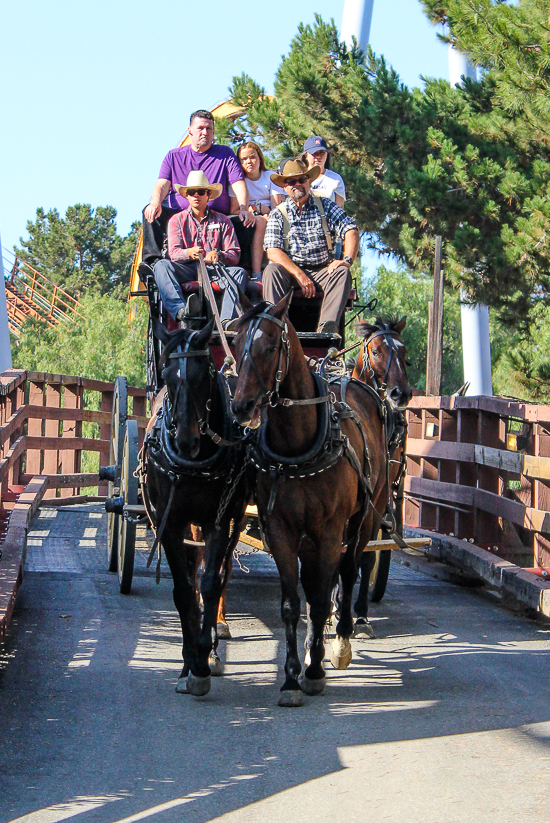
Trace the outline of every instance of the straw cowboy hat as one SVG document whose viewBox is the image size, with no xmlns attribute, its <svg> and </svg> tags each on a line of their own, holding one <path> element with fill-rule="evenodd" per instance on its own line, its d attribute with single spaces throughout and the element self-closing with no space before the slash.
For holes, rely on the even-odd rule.
<svg viewBox="0 0 550 823">
<path fill-rule="evenodd" d="M 200 171 L 191 171 L 188 176 L 186 185 L 175 184 L 174 187 L 181 196 L 187 198 L 187 190 L 200 188 L 207 189 L 210 191 L 209 201 L 213 201 L 222 195 L 223 189 L 222 183 L 210 184 L 204 172 Z"/>
<path fill-rule="evenodd" d="M 278 187 L 284 187 L 286 178 L 300 176 L 305 176 L 309 177 L 311 181 L 315 180 L 319 175 L 321 170 L 319 166 L 308 169 L 307 165 L 300 159 L 296 158 L 287 160 L 279 170 L 280 174 L 271 174 L 270 178 Z"/>
</svg>

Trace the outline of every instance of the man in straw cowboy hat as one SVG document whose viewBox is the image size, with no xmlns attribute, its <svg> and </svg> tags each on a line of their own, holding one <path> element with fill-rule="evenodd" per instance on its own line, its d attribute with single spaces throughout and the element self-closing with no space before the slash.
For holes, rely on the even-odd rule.
<svg viewBox="0 0 550 823">
<path fill-rule="evenodd" d="M 214 144 L 214 118 L 209 110 L 197 110 L 191 114 L 188 130 L 190 144 L 172 149 L 165 157 L 160 168 L 159 177 L 153 189 L 150 203 L 143 211 L 143 252 L 144 276 L 162 255 L 164 235 L 168 221 L 175 214 L 189 206 L 187 199 L 179 194 L 178 186 L 183 186 L 190 171 L 202 171 L 212 184 L 221 184 L 221 189 L 213 206 L 218 213 L 229 214 L 231 206 L 228 190 L 230 184 L 239 205 L 238 222 L 251 227 L 255 220 L 248 210 L 248 192 L 241 167 L 234 152 L 228 146 Z"/>
<path fill-rule="evenodd" d="M 317 331 L 336 334 L 351 288 L 350 268 L 358 251 L 359 235 L 355 222 L 334 202 L 325 198 L 314 197 L 310 190 L 312 181 L 321 173 L 318 165 L 310 168 L 300 159 L 290 159 L 285 162 L 279 173 L 271 175 L 272 182 L 283 188 L 288 197 L 281 205 L 272 210 L 266 228 L 264 248 L 270 262 L 263 273 L 263 296 L 268 302 L 277 303 L 292 286 L 301 288 L 305 298 L 313 298 L 318 290 L 323 296 Z M 343 240 L 343 259 L 334 259 L 334 251 L 338 240 Z"/>
<path fill-rule="evenodd" d="M 164 305 L 171 316 L 178 321 L 196 313 L 198 307 L 193 304 L 198 295 L 190 295 L 187 304 L 180 288 L 181 283 L 197 280 L 197 260 L 202 252 L 211 278 L 225 290 L 220 315 L 222 321 L 228 321 L 237 317 L 238 292 L 236 285 L 245 291 L 249 278 L 245 270 L 236 266 L 240 256 L 240 250 L 232 223 L 228 217 L 208 207 L 208 201 L 215 201 L 222 194 L 222 184 L 210 184 L 203 171 L 193 171 L 188 174 L 186 185 L 176 185 L 179 194 L 189 202 L 189 207 L 172 217 L 168 225 L 168 258 L 158 260 L 154 266 L 154 275 Z M 230 281 L 213 267 L 218 263 L 223 264 L 230 276 Z"/>
</svg>

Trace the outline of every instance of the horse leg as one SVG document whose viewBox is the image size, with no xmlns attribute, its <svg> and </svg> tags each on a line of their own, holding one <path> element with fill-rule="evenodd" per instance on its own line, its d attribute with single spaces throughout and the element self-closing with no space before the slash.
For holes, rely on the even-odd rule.
<svg viewBox="0 0 550 823">
<path fill-rule="evenodd" d="M 375 638 L 375 633 L 368 619 L 368 593 L 370 576 L 376 561 L 376 553 L 371 551 L 364 551 L 360 561 L 360 583 L 358 595 L 353 608 L 357 617 L 354 627 L 354 636 L 361 636 L 371 638 Z"/>
<path fill-rule="evenodd" d="M 336 635 L 331 648 L 330 660 L 334 668 L 341 669 L 346 668 L 350 665 L 352 658 L 352 651 L 349 639 L 353 633 L 353 621 L 351 604 L 354 586 L 358 573 L 358 561 L 357 552 L 354 545 L 349 545 L 340 566 L 341 593 L 339 607 L 340 616 L 336 628 Z"/>
<path fill-rule="evenodd" d="M 298 679 L 301 669 L 297 644 L 297 628 L 300 617 L 300 600 L 297 589 L 298 585 L 298 568 L 297 545 L 295 551 L 290 547 L 294 542 L 291 537 L 282 530 L 271 528 L 266 531 L 267 545 L 279 547 L 275 556 L 281 583 L 281 616 L 285 626 L 286 646 L 285 672 L 286 678 L 281 690 L 278 705 L 282 707 L 298 707 L 303 705 L 303 697 Z M 278 550 L 282 547 L 286 547 L 285 552 Z"/>
<path fill-rule="evenodd" d="M 225 577 L 219 603 L 217 618 L 217 635 L 218 639 L 228 640 L 231 639 L 231 632 L 226 617 L 226 597 L 228 584 L 232 573 L 233 563 L 233 553 L 232 551 L 227 555 L 226 564 Z"/>
<path fill-rule="evenodd" d="M 234 528 L 231 533 L 231 520 L 239 522 L 237 518 L 233 518 L 231 512 L 227 512 L 219 525 L 219 529 L 215 529 L 212 525 L 204 528 L 206 547 L 205 557 L 206 561 L 206 567 L 201 582 L 201 590 L 204 608 L 203 613 L 203 623 L 198 645 L 198 656 L 201 669 L 208 668 L 208 672 L 215 676 L 221 676 L 223 669 L 221 661 L 217 653 L 218 638 L 216 629 L 222 588 L 226 587 L 228 580 L 227 559 L 231 557 L 239 535 L 238 529 Z"/>
<path fill-rule="evenodd" d="M 200 609 L 196 594 L 195 581 L 199 558 L 197 550 L 191 547 L 181 547 L 181 542 L 176 546 L 166 533 L 163 540 L 163 546 L 167 560 L 169 564 L 174 583 L 173 594 L 174 603 L 179 614 L 182 629 L 183 641 L 182 653 L 184 664 L 176 688 L 177 693 L 194 693 L 189 686 L 189 679 L 194 666 L 197 654 L 197 639 L 199 635 L 201 618 Z"/>
</svg>

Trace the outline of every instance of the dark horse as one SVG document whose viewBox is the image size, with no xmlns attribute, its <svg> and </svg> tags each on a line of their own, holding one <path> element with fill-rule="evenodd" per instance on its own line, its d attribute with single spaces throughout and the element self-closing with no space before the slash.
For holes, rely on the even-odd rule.
<svg viewBox="0 0 550 823">
<path fill-rule="evenodd" d="M 225 378 L 216 370 L 209 347 L 213 324 L 212 320 L 202 331 L 179 330 L 170 333 L 159 323 L 155 323 L 155 332 L 164 345 L 160 365 L 166 385 L 155 401 L 145 440 L 141 465 L 141 481 L 144 503 L 168 561 L 174 582 L 173 597 L 180 617 L 183 637 L 183 667 L 175 691 L 201 696 L 209 692 L 211 673 L 210 660 L 218 667 L 214 674 L 221 674 L 221 665 L 215 653 L 217 646 L 216 621 L 220 596 L 229 571 L 228 564 L 237 542 L 247 500 L 244 451 L 231 416 L 229 394 Z M 201 527 L 205 545 L 204 554 L 205 568 L 200 585 L 203 603 L 202 626 L 200 607 L 196 593 L 196 576 L 201 553 L 196 544 L 184 539 L 190 524 Z"/>
<path fill-rule="evenodd" d="M 368 506 L 369 488 L 367 457 L 362 431 L 361 415 L 338 403 L 338 386 L 331 392 L 325 380 L 309 371 L 299 339 L 287 316 L 291 293 L 274 306 L 264 303 L 248 308 L 239 323 L 235 344 L 239 376 L 232 406 L 237 421 L 242 425 L 258 429 L 257 438 L 249 450 L 249 458 L 256 469 L 256 496 L 263 539 L 277 564 L 282 586 L 282 616 L 286 632 L 286 678 L 281 690 L 279 706 L 302 706 L 302 691 L 310 695 L 322 693 L 325 684 L 324 659 L 324 627 L 331 610 L 331 594 L 338 569 L 344 584 L 344 595 L 336 634 L 348 641 L 353 629 L 351 610 L 351 593 L 358 571 L 357 537 Z M 308 634 L 306 642 L 310 661 L 300 681 L 301 666 L 297 646 L 297 626 L 300 616 L 300 600 L 298 590 L 299 560 L 301 568 L 300 575 L 308 606 Z M 347 649 L 341 654 L 337 643 L 330 657 L 334 666 L 343 667 L 349 664 Z M 372 454 L 370 471 L 381 471 L 378 455 Z M 359 390 L 351 385 L 347 394 L 352 395 Z"/>
<path fill-rule="evenodd" d="M 400 534 L 402 530 L 402 509 L 405 468 L 407 426 L 403 411 L 412 395 L 407 376 L 406 348 L 401 336 L 406 324 L 406 318 L 377 317 L 373 323 L 359 322 L 356 327 L 363 340 L 352 374 L 352 379 L 361 381 L 371 388 L 370 399 L 364 396 L 364 402 L 369 403 L 374 414 L 376 405 L 383 430 L 381 434 L 387 447 L 386 482 L 372 502 L 373 509 Z M 375 552 L 364 552 L 360 563 L 361 581 L 358 595 L 354 607 L 357 618 L 354 634 L 374 638 L 374 632 L 368 620 L 368 605 L 369 579 L 376 560 Z M 370 540 L 376 537 L 381 524 L 380 516 L 365 519 L 364 530 L 371 528 Z M 384 560 L 389 561 L 389 554 Z"/>
</svg>

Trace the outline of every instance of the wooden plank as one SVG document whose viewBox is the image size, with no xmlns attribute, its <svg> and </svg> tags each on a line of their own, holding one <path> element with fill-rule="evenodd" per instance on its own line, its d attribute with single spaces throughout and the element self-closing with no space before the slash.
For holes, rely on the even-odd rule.
<svg viewBox="0 0 550 823">
<path fill-rule="evenodd" d="M 473 463 L 475 455 L 474 444 L 464 443 L 456 443 L 452 441 L 444 441 L 429 439 L 407 438 L 407 455 L 432 459 L 449 460 L 467 462 Z"/>
<path fill-rule="evenodd" d="M 475 445 L 475 463 L 518 474 L 522 473 L 524 456 L 520 453 L 484 446 Z"/>
<path fill-rule="evenodd" d="M 523 461 L 523 473 L 525 476 L 543 480 L 550 480 L 550 457 L 538 457 L 530 455 L 522 455 Z"/>
<path fill-rule="evenodd" d="M 27 448 L 41 448 L 47 451 L 58 450 L 65 447 L 67 441 L 61 437 L 32 437 L 26 436 Z M 106 444 L 108 445 L 109 441 L 91 438 L 71 438 L 71 447 L 75 449 L 91 451 L 101 451 L 105 449 Z M 58 472 L 48 472 L 51 474 Z"/>
<path fill-rule="evenodd" d="M 22 427 L 26 419 L 27 419 L 26 412 L 27 407 L 23 406 L 13 414 L 10 417 L 0 428 L 0 448 L 15 434 L 19 435 L 23 434 Z"/>
<path fill-rule="evenodd" d="M 62 474 L 48 475 L 42 475 L 48 480 L 48 488 L 52 489 L 61 488 L 65 488 L 73 486 L 78 487 L 86 487 L 98 485 L 99 477 L 98 473 L 87 472 L 85 473 Z M 22 482 L 29 482 L 31 478 L 29 475 L 21 475 Z"/>
<path fill-rule="evenodd" d="M 59 447 L 51 445 L 43 449 L 43 468 L 40 470 L 45 474 L 57 474 L 60 467 L 60 460 Z M 60 408 L 61 404 L 61 384 L 47 384 L 46 389 L 46 405 L 50 407 Z M 44 429 L 45 437 L 51 440 L 55 439 L 59 439 L 59 420 L 49 418 L 45 420 Z M 56 496 L 56 491 L 51 489 L 46 492 L 46 497 L 52 497 Z"/>
</svg>

